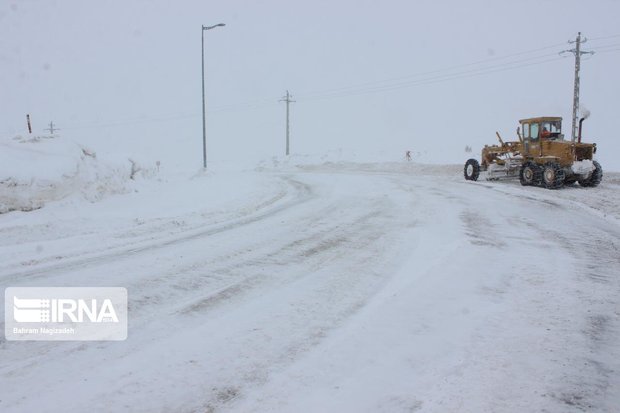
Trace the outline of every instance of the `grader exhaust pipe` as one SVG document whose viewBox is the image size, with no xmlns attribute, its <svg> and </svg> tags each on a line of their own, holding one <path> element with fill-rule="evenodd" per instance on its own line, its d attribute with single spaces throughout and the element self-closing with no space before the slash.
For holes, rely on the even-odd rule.
<svg viewBox="0 0 620 413">
<path fill-rule="evenodd" d="M 582 137 L 582 124 L 586 117 L 582 117 L 579 121 L 578 136 L 578 143 L 581 143 Z"/>
</svg>

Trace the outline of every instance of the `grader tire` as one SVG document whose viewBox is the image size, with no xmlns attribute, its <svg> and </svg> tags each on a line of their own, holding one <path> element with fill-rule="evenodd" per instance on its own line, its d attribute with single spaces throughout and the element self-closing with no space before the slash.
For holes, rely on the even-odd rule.
<svg viewBox="0 0 620 413">
<path fill-rule="evenodd" d="M 540 185 L 542 178 L 542 171 L 539 166 L 532 162 L 525 162 L 522 166 L 519 172 L 519 177 L 521 185 L 525 186 L 536 185 Z"/>
<path fill-rule="evenodd" d="M 464 176 L 466 180 L 468 180 L 477 181 L 479 177 L 480 173 L 480 166 L 479 162 L 475 159 L 470 159 L 466 161 L 464 168 Z"/>
<path fill-rule="evenodd" d="M 565 172 L 558 163 L 554 162 L 548 162 L 544 167 L 542 175 L 542 182 L 547 189 L 558 189 L 562 187 L 564 183 L 565 179 Z"/>
<path fill-rule="evenodd" d="M 603 175 L 603 171 L 601 166 L 599 162 L 593 161 L 594 166 L 595 168 L 590 177 L 584 180 L 579 180 L 579 184 L 583 187 L 595 187 L 599 185 L 602 180 Z"/>
</svg>

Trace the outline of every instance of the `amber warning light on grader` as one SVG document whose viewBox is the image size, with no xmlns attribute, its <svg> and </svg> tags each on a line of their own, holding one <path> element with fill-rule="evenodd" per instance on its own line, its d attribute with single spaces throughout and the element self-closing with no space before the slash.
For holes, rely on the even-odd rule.
<svg viewBox="0 0 620 413">
<path fill-rule="evenodd" d="M 487 145 L 482 149 L 480 162 L 472 158 L 465 163 L 464 174 L 466 180 L 478 181 L 481 171 L 485 173 L 487 180 L 496 180 L 504 178 L 519 178 L 522 185 L 544 186 L 549 189 L 557 189 L 563 186 L 577 182 L 584 187 L 595 187 L 601 182 L 603 174 L 601 165 L 593 159 L 596 149 L 596 143 L 581 143 L 581 127 L 585 117 L 579 121 L 579 135 L 577 141 L 565 140 L 562 131 L 562 117 L 538 117 L 520 120 L 520 125 L 517 129 L 518 141 L 504 142 L 498 132 L 499 145 Z"/>
</svg>

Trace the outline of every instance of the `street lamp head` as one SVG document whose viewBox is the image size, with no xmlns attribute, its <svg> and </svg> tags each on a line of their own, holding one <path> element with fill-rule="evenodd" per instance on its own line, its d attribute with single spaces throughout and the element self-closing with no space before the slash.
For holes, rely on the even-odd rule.
<svg viewBox="0 0 620 413">
<path fill-rule="evenodd" d="M 212 26 L 204 26 L 203 24 L 202 29 L 203 31 L 212 29 L 216 27 L 224 27 L 225 25 L 224 23 L 220 23 Z"/>
</svg>

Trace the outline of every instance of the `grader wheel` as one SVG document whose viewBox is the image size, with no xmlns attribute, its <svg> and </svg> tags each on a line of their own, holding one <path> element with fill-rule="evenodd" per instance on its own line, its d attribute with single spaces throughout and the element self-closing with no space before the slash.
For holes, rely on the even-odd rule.
<svg viewBox="0 0 620 413">
<path fill-rule="evenodd" d="M 593 161 L 594 166 L 595 168 L 590 177 L 584 180 L 579 180 L 579 184 L 583 187 L 595 187 L 599 185 L 602 180 L 603 175 L 603 171 L 601 166 L 599 162 Z"/>
<path fill-rule="evenodd" d="M 565 177 L 565 172 L 558 163 L 554 162 L 549 162 L 544 166 L 542 179 L 544 186 L 548 189 L 558 189 L 562 187 L 564 183 Z"/>
<path fill-rule="evenodd" d="M 534 185 L 540 185 L 542 178 L 542 171 L 539 166 L 532 162 L 527 162 L 522 165 L 519 173 L 519 177 L 521 185 L 525 186 Z"/>
<path fill-rule="evenodd" d="M 464 176 L 466 180 L 468 180 L 477 181 L 480 173 L 480 166 L 479 162 L 475 159 L 470 159 L 466 161 L 464 168 Z"/>
</svg>

